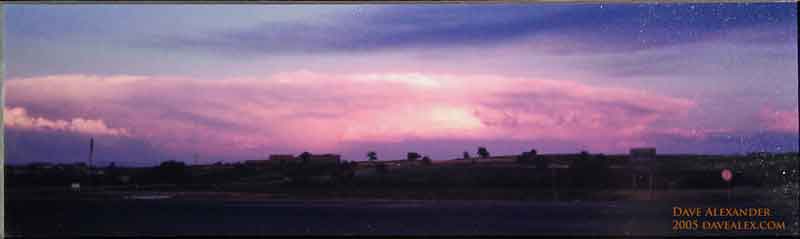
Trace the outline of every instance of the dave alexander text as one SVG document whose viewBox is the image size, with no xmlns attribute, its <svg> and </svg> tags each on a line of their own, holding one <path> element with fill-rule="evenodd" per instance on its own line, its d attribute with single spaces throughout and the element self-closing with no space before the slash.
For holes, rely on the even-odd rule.
<svg viewBox="0 0 800 239">
<path fill-rule="evenodd" d="M 689 208 L 673 207 L 673 217 L 696 217 L 704 215 L 704 216 L 723 217 L 768 217 L 773 216 L 770 208 L 705 208 L 705 210 L 698 208 Z"/>
</svg>

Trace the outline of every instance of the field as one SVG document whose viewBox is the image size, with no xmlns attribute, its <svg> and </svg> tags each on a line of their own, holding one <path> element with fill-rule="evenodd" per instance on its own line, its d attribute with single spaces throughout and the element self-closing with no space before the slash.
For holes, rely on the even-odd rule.
<svg viewBox="0 0 800 239">
<path fill-rule="evenodd" d="M 627 162 L 623 159 L 613 159 L 607 165 L 568 161 L 570 167 L 539 167 L 535 164 L 504 160 L 434 162 L 430 164 L 399 164 L 379 170 L 374 162 L 361 165 L 348 177 L 347 168 L 337 167 L 332 170 L 317 168 L 309 171 L 237 166 L 168 168 L 161 167 L 106 170 L 105 178 L 96 177 L 86 182 L 86 175 L 71 175 L 51 169 L 33 175 L 7 174 L 7 228 L 11 235 L 223 235 L 564 235 L 675 236 L 746 235 L 762 236 L 789 235 L 798 232 L 798 192 L 796 158 L 743 159 L 683 157 L 642 162 Z M 775 219 L 784 221 L 789 228 L 782 231 L 676 231 L 671 229 L 671 208 L 677 207 L 767 207 L 778 212 Z M 722 181 L 719 173 L 723 167 L 736 172 L 731 184 Z M 111 181 L 113 174 L 130 176 L 132 181 L 125 183 Z M 75 181 L 94 183 L 77 189 L 70 188 L 67 183 Z"/>
</svg>

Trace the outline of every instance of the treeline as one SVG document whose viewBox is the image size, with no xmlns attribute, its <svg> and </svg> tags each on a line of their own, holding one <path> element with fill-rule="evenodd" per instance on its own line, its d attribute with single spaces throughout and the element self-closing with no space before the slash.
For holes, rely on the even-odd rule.
<svg viewBox="0 0 800 239">
<path fill-rule="evenodd" d="M 271 183 L 288 187 L 338 185 L 347 185 L 361 187 L 443 187 L 456 186 L 479 187 L 522 187 L 546 190 L 561 189 L 616 189 L 647 188 L 651 186 L 655 189 L 708 188 L 721 188 L 732 186 L 773 187 L 798 180 L 797 155 L 780 155 L 756 154 L 735 158 L 739 161 L 730 167 L 735 175 L 730 183 L 721 179 L 719 165 L 734 159 L 698 159 L 689 157 L 678 159 L 662 159 L 643 162 L 621 162 L 601 154 L 591 154 L 583 152 L 568 160 L 552 160 L 533 150 L 519 154 L 511 165 L 495 165 L 491 163 L 464 163 L 456 165 L 444 165 L 432 164 L 426 157 L 416 153 L 408 155 L 409 161 L 422 162 L 408 167 L 391 168 L 385 163 L 376 160 L 377 156 L 373 152 L 367 153 L 368 161 L 359 163 L 344 161 L 333 164 L 316 164 L 301 155 L 298 159 L 267 166 L 257 166 L 240 163 L 191 166 L 179 161 L 166 161 L 155 167 L 139 168 L 125 168 L 112 165 L 90 169 L 84 165 L 32 165 L 6 168 L 6 187 L 66 186 L 76 182 L 86 185 L 142 185 L 165 184 L 184 185 L 242 183 L 262 184 Z M 478 154 L 482 161 L 490 157 L 488 151 L 479 149 Z M 564 168 L 551 166 L 566 163 L 570 167 Z M 472 159 L 466 152 L 464 159 Z"/>
</svg>

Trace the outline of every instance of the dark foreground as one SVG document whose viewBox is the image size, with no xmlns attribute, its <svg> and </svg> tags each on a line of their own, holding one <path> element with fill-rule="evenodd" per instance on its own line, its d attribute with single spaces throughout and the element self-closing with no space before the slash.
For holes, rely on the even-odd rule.
<svg viewBox="0 0 800 239">
<path fill-rule="evenodd" d="M 797 232 L 793 227 L 792 208 L 753 202 L 684 203 L 660 201 L 550 202 L 476 201 L 347 200 L 328 201 L 308 200 L 265 200 L 257 201 L 164 199 L 160 200 L 90 200 L 11 200 L 6 202 L 6 227 L 9 235 L 39 236 L 54 235 L 126 235 L 131 236 L 162 235 L 416 235 L 628 235 L 636 236 L 703 235 L 792 235 Z M 686 207 L 772 207 L 777 215 L 773 219 L 786 221 L 786 231 L 730 232 L 709 231 L 677 232 L 672 230 L 672 210 L 673 206 Z"/>
</svg>

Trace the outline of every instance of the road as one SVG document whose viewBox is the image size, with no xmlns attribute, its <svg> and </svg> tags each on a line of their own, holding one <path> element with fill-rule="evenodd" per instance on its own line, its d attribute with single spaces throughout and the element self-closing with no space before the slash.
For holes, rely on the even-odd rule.
<svg viewBox="0 0 800 239">
<path fill-rule="evenodd" d="M 768 206 L 742 202 L 712 205 L 699 205 L 644 201 L 597 202 L 521 202 L 499 201 L 404 201 L 350 200 L 328 201 L 278 200 L 252 201 L 208 200 L 165 200 L 13 200 L 6 203 L 6 227 L 10 235 L 40 236 L 59 235 L 129 235 L 139 236 L 156 235 L 420 235 L 617 235 L 622 236 L 711 235 L 705 232 L 680 233 L 672 231 L 672 207 L 761 207 Z M 790 209 L 776 208 L 780 220 L 786 220 L 787 227 L 791 224 Z M 774 231 L 752 232 L 759 235 L 777 235 Z M 791 231 L 783 231 L 781 235 L 790 235 Z"/>
</svg>

